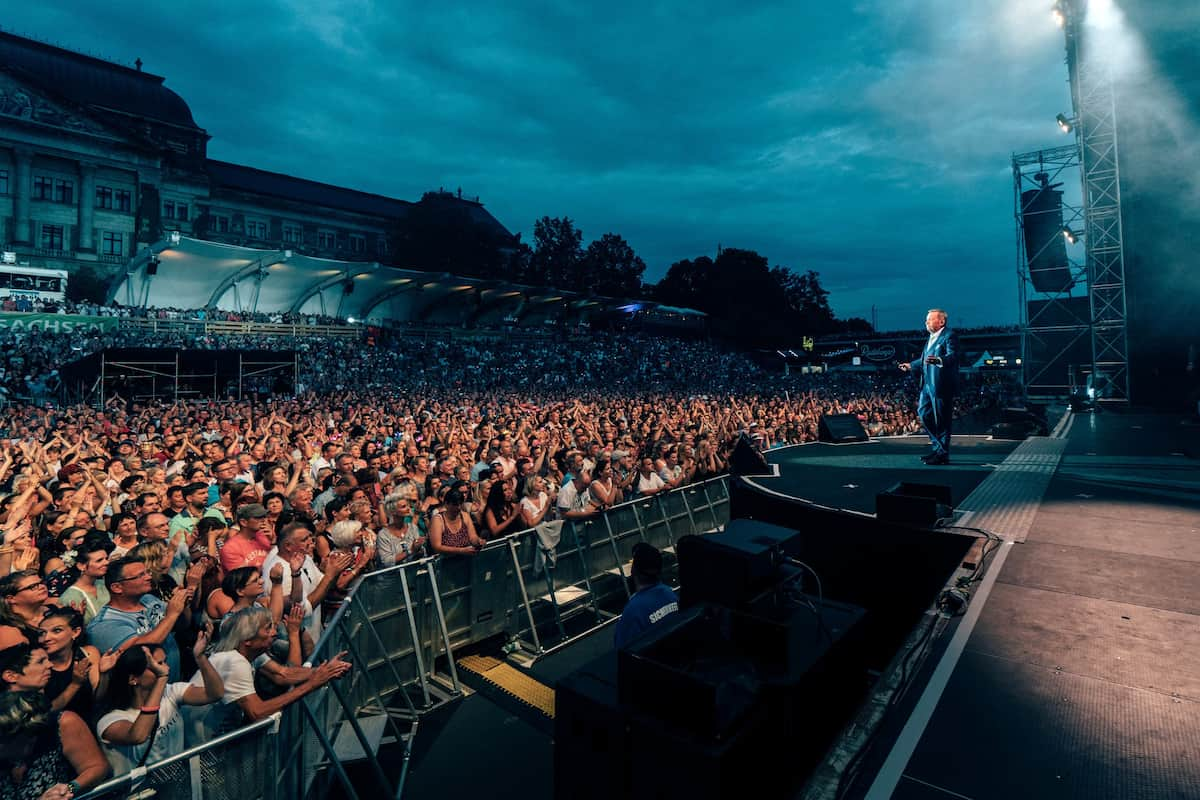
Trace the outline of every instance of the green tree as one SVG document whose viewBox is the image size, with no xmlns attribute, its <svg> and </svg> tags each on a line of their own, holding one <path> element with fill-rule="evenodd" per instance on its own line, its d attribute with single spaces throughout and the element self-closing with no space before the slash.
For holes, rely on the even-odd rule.
<svg viewBox="0 0 1200 800">
<path fill-rule="evenodd" d="M 534 243 L 529 272 L 530 283 L 546 285 L 572 291 L 586 291 L 587 287 L 579 285 L 579 265 L 582 258 L 582 234 L 568 217 L 552 218 L 547 216 L 535 221 L 533 236 Z"/>
<path fill-rule="evenodd" d="M 107 299 L 107 293 L 109 286 L 113 279 L 113 275 L 102 273 L 94 267 L 89 265 L 82 265 L 74 272 L 69 275 L 65 295 L 67 300 L 74 302 L 87 302 L 104 303 Z"/>
<path fill-rule="evenodd" d="M 621 236 L 611 233 L 607 233 L 589 244 L 580 261 L 579 274 L 580 283 L 587 287 L 591 294 L 613 297 L 634 297 L 640 295 L 642 290 L 642 276 L 645 270 L 645 262 L 635 254 L 632 248 Z"/>
<path fill-rule="evenodd" d="M 747 346 L 770 346 L 784 342 L 795 335 L 792 315 L 777 278 L 768 267 L 767 259 L 754 251 L 730 248 L 722 251 L 714 262 L 711 278 L 703 295 L 704 306 L 700 309 L 709 313 L 712 326 L 716 332 Z"/>
<path fill-rule="evenodd" d="M 652 295 L 659 302 L 669 305 L 707 311 L 708 283 L 712 278 L 713 260 L 705 255 L 694 259 L 685 259 L 672 264 L 665 275 L 654 287 Z"/>
<path fill-rule="evenodd" d="M 850 335 L 874 333 L 874 329 L 870 322 L 864 318 L 858 317 L 851 317 L 844 320 L 835 320 L 835 332 Z"/>
<path fill-rule="evenodd" d="M 780 287 L 796 324 L 802 328 L 805 333 L 820 334 L 832 331 L 835 327 L 835 320 L 828 301 L 828 291 L 821 286 L 818 273 L 811 270 L 804 273 L 794 272 L 786 267 L 776 266 L 770 272 Z"/>
</svg>

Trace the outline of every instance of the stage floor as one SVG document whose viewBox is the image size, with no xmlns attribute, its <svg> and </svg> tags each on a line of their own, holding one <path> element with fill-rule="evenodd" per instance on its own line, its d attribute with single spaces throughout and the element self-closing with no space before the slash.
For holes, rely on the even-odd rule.
<svg viewBox="0 0 1200 800">
<path fill-rule="evenodd" d="M 951 465 L 927 466 L 919 458 L 930 451 L 928 439 L 923 436 L 882 438 L 860 443 L 838 444 L 814 443 L 777 449 L 766 453 L 768 463 L 778 467 L 778 477 L 755 477 L 753 481 L 761 487 L 826 506 L 874 514 L 876 496 L 900 481 L 949 484 L 955 504 L 968 496 L 1021 442 L 993 440 L 985 436 L 955 436 L 952 441 Z"/>
<path fill-rule="evenodd" d="M 1200 798 L 1200 601 L 1200 431 L 1173 416 L 1110 413 L 1077 415 L 1064 427 L 1065 449 L 1022 542 L 1011 544 L 987 597 L 975 597 L 983 606 L 961 649 L 951 642 L 942 658 L 959 657 L 942 690 L 934 680 L 915 704 L 906 726 L 892 725 L 889 759 L 873 754 L 874 766 L 883 768 L 859 779 L 848 796 L 908 800 L 986 800 L 1086 798 Z"/>
</svg>

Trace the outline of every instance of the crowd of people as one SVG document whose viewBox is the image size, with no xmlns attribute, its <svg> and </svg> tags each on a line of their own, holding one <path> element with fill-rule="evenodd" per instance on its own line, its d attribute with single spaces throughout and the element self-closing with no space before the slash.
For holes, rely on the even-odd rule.
<svg viewBox="0 0 1200 800">
<path fill-rule="evenodd" d="M 210 308 L 188 309 L 176 307 L 130 306 L 118 304 L 103 304 L 85 301 L 56 300 L 21 294 L 11 294 L 0 299 L 0 311 L 7 312 L 38 313 L 134 319 L 248 322 L 313 326 L 320 325 L 345 325 L 348 321 L 334 316 L 288 311 L 273 312 L 237 311 Z"/>
<path fill-rule="evenodd" d="M 362 572 L 432 555 L 471 557 L 491 540 L 561 519 L 584 519 L 616 504 L 720 475 L 736 440 L 744 433 L 764 449 L 815 440 L 821 414 L 856 413 L 873 436 L 917 432 L 911 381 L 900 373 L 780 374 L 708 342 L 601 333 L 582 339 L 503 340 L 402 339 L 376 343 L 355 339 L 121 331 L 74 333 L 28 330 L 0 334 L 5 385 L 54 378 L 38 371 L 103 347 L 132 346 L 295 349 L 302 371 L 296 394 L 249 400 L 162 400 L 115 396 L 102 406 L 9 402 L 0 439 L 0 684 L 0 757 L 28 770 L 0 771 L 0 797 L 63 797 L 279 710 L 351 669 L 340 657 L 305 667 L 323 627 Z M 1003 387 L 979 380 L 959 397 L 959 414 L 997 402 Z"/>
</svg>

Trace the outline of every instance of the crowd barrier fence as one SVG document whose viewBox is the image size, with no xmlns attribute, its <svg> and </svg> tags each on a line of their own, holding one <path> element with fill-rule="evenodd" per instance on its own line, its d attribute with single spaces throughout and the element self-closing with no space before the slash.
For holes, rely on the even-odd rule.
<svg viewBox="0 0 1200 800">
<path fill-rule="evenodd" d="M 542 541 L 552 530 L 527 529 L 490 542 L 472 557 L 430 557 L 361 575 L 323 633 L 309 661 L 317 664 L 342 653 L 354 665 L 348 675 L 292 703 L 280 713 L 168 759 L 111 780 L 82 796 L 90 800 L 157 797 L 173 800 L 316 800 L 336 789 L 355 800 L 364 781 L 371 779 L 384 796 L 401 797 L 422 715 L 463 695 L 452 654 L 460 648 L 502 636 L 507 648 L 536 656 L 558 649 L 617 616 L 631 592 L 628 571 L 634 545 L 644 540 L 671 554 L 680 535 L 713 531 L 728 521 L 728 481 L 723 476 L 618 505 L 589 518 L 562 522 L 557 546 L 549 548 Z"/>
</svg>

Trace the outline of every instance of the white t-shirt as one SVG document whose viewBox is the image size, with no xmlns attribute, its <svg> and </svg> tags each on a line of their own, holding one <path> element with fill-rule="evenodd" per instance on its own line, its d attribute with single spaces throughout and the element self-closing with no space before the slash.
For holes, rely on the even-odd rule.
<svg viewBox="0 0 1200 800">
<path fill-rule="evenodd" d="M 285 602 L 292 590 L 291 565 L 279 555 L 277 549 L 273 549 L 263 562 L 262 575 L 265 593 L 269 596 L 273 583 L 270 577 L 270 573 L 276 563 L 283 564 L 283 573 L 280 584 Z M 315 563 L 311 556 L 306 556 L 301 568 L 302 596 L 306 599 L 324 578 L 324 574 Z M 314 642 L 319 641 L 322 627 L 321 609 L 319 605 L 314 609 L 305 602 L 306 614 L 303 625 Z"/>
<path fill-rule="evenodd" d="M 184 694 L 191 684 L 183 681 L 166 685 L 164 690 L 157 719 L 158 728 L 152 739 L 137 745 L 112 743 L 105 738 L 105 730 L 118 721 L 136 722 L 140 712 L 136 709 L 113 710 L 102 716 L 96 725 L 97 734 L 115 777 L 127 773 L 141 764 L 150 764 L 182 752 L 185 746 L 185 722 L 180 712 Z M 149 745 L 149 756 L 145 754 Z"/>
<path fill-rule="evenodd" d="M 638 493 L 642 494 L 655 491 L 662 489 L 665 485 L 660 475 L 652 471 L 649 476 L 642 476 L 639 472 L 636 484 Z"/>
<path fill-rule="evenodd" d="M 187 746 L 192 747 L 210 740 L 237 727 L 241 723 L 243 716 L 238 700 L 256 693 L 254 682 L 255 669 L 266 659 L 265 655 L 252 664 L 237 650 L 214 653 L 209 659 L 214 669 L 221 678 L 224 686 L 224 694 L 220 700 L 210 705 L 188 708 L 186 712 L 187 724 Z M 189 683 L 194 686 L 204 686 L 203 674 L 199 670 Z"/>
</svg>

